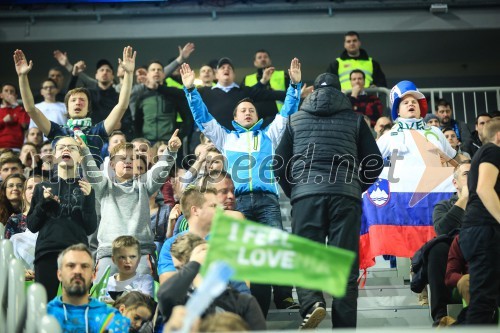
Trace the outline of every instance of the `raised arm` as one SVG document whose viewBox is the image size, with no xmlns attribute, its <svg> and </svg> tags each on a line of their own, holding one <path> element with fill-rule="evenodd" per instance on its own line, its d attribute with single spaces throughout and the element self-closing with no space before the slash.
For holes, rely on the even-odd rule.
<svg viewBox="0 0 500 333">
<path fill-rule="evenodd" d="M 185 63 L 181 65 L 180 71 L 182 78 L 183 84 L 185 87 L 185 92 L 189 107 L 193 116 L 195 122 L 199 129 L 213 142 L 217 149 L 223 151 L 224 144 L 229 131 L 223 128 L 208 111 L 208 110 L 194 84 L 195 74 L 188 64 Z"/>
<path fill-rule="evenodd" d="M 75 135 L 75 139 L 79 145 L 81 150 L 81 154 L 83 158 L 81 163 L 83 174 L 85 178 L 94 190 L 96 199 L 100 200 L 104 189 L 108 181 L 110 181 L 97 166 L 97 165 L 89 149 L 83 140 L 79 137 Z"/>
<path fill-rule="evenodd" d="M 149 197 L 161 188 L 160 187 L 164 184 L 169 173 L 171 168 L 175 165 L 175 161 L 177 156 L 177 152 L 182 144 L 181 140 L 178 136 L 179 129 L 176 129 L 168 142 L 168 148 L 164 151 L 163 155 L 159 156 L 159 160 L 147 173 L 142 175 L 141 178 L 146 177 L 145 181 L 148 192 Z"/>
<path fill-rule="evenodd" d="M 187 61 L 191 54 L 195 50 L 195 46 L 194 43 L 186 43 L 181 49 L 181 46 L 178 46 L 179 52 L 179 56 L 166 66 L 164 68 L 164 72 L 166 77 L 168 77 L 183 63 Z"/>
<path fill-rule="evenodd" d="M 104 126 L 106 131 L 109 135 L 116 127 L 120 122 L 129 104 L 133 80 L 135 65 L 136 53 L 131 46 L 126 46 L 123 51 L 123 60 L 119 59 L 119 66 L 121 66 L 125 72 L 121 90 L 120 92 L 118 104 L 115 106 L 108 116 L 104 121 Z"/>
<path fill-rule="evenodd" d="M 28 62 L 24 54 L 21 50 L 16 50 L 13 57 L 17 74 L 18 74 L 20 91 L 24 107 L 30 117 L 41 131 L 47 136 L 50 133 L 51 123 L 41 111 L 35 107 L 34 99 L 29 85 L 28 74 L 32 68 L 34 62 L 30 61 Z"/>
</svg>

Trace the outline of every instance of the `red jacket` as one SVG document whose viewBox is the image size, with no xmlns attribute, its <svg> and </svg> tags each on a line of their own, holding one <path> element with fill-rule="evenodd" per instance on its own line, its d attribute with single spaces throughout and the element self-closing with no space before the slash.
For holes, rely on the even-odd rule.
<svg viewBox="0 0 500 333">
<path fill-rule="evenodd" d="M 458 282 L 463 275 L 468 274 L 468 265 L 464 258 L 458 243 L 459 235 L 453 241 L 450 247 L 448 255 L 447 270 L 446 268 L 445 282 L 446 286 L 452 288 L 456 287 Z"/>
<path fill-rule="evenodd" d="M 22 106 L 18 106 L 12 107 L 0 107 L 0 148 L 16 148 L 20 149 L 22 147 L 24 140 L 24 130 L 29 126 L 30 118 L 27 113 Z M 11 119 L 9 122 L 5 122 L 4 119 L 7 115 L 10 115 Z"/>
</svg>

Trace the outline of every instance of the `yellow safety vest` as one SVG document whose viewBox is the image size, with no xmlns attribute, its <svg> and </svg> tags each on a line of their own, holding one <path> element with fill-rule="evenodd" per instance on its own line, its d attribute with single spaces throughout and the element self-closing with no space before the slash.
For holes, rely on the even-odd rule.
<svg viewBox="0 0 500 333">
<path fill-rule="evenodd" d="M 285 83 L 285 72 L 283 71 L 275 71 L 272 75 L 270 81 L 270 85 L 273 90 L 286 90 Z M 257 73 L 253 73 L 255 74 L 247 75 L 245 78 L 245 86 L 249 87 L 253 86 L 258 83 L 257 77 Z M 283 102 L 279 101 L 276 101 L 276 104 L 278 112 L 280 111 L 282 106 L 283 106 Z"/>
<path fill-rule="evenodd" d="M 179 83 L 173 79 L 169 77 L 165 80 L 167 88 L 168 87 L 172 87 L 180 89 L 183 89 L 183 85 Z M 181 116 L 178 112 L 177 114 L 176 121 L 178 123 L 182 123 L 183 121 Z"/>
<path fill-rule="evenodd" d="M 338 70 L 338 75 L 342 90 L 348 90 L 352 89 L 350 81 L 350 74 L 353 70 L 358 69 L 364 72 L 365 76 L 365 88 L 367 88 L 372 84 L 373 80 L 373 64 L 372 59 L 370 56 L 368 60 L 360 60 L 352 59 L 344 60 L 340 58 L 336 59 L 339 65 Z"/>
</svg>

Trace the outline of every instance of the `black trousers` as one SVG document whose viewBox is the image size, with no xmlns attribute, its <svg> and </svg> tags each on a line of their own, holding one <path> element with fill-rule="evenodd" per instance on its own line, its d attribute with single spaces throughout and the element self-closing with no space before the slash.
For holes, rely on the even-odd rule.
<svg viewBox="0 0 500 333">
<path fill-rule="evenodd" d="M 431 248 L 428 255 L 428 261 L 427 265 L 428 271 L 428 282 L 431 294 L 430 296 L 431 314 L 434 321 L 438 321 L 443 317 L 447 315 L 447 304 L 451 303 L 452 295 L 452 289 L 445 286 L 445 278 L 448 255 L 450 245 L 445 242 L 440 242 Z"/>
<path fill-rule="evenodd" d="M 466 319 L 466 324 L 475 325 L 490 325 L 498 323 L 498 298 L 500 294 L 500 225 L 491 225 L 486 226 L 482 226 L 463 228 L 460 232 L 459 244 L 465 259 L 469 263 L 470 285 L 470 303 L 468 307 Z"/>
<path fill-rule="evenodd" d="M 358 254 L 359 250 L 359 238 L 361 219 L 361 203 L 359 199 L 338 195 L 318 195 L 300 199 L 293 203 L 292 218 L 292 230 L 293 234 L 324 244 L 327 240 L 328 245 L 350 250 Z M 358 288 L 357 279 L 359 275 L 359 258 L 357 254 L 349 277 L 346 295 L 342 298 L 334 298 L 332 302 L 332 328 L 356 327 Z M 300 313 L 304 318 L 311 307 L 317 302 L 325 303 L 322 291 L 301 288 L 297 288 L 298 297 L 301 307 Z"/>
<path fill-rule="evenodd" d="M 34 263 L 35 275 L 35 282 L 41 283 L 45 287 L 47 294 L 47 300 L 49 301 L 56 297 L 59 286 L 59 281 L 57 275 L 57 258 L 59 254 L 54 252 L 46 254 L 41 257 Z"/>
</svg>

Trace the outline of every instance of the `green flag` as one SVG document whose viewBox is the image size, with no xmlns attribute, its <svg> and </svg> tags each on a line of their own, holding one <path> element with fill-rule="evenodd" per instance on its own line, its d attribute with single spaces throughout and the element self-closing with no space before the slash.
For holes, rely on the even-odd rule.
<svg viewBox="0 0 500 333">
<path fill-rule="evenodd" d="M 337 297 L 341 297 L 345 295 L 348 278 L 355 256 L 354 252 L 334 247 L 329 247 L 298 236 L 292 235 L 284 231 L 246 220 L 236 219 L 223 214 L 223 210 L 218 210 L 214 218 L 209 239 L 209 248 L 205 262 L 203 266 L 203 271 L 214 261 L 224 261 L 236 271 L 232 279 L 239 280 L 248 280 L 252 282 L 279 285 L 293 285 L 310 289 L 323 290 Z"/>
</svg>

